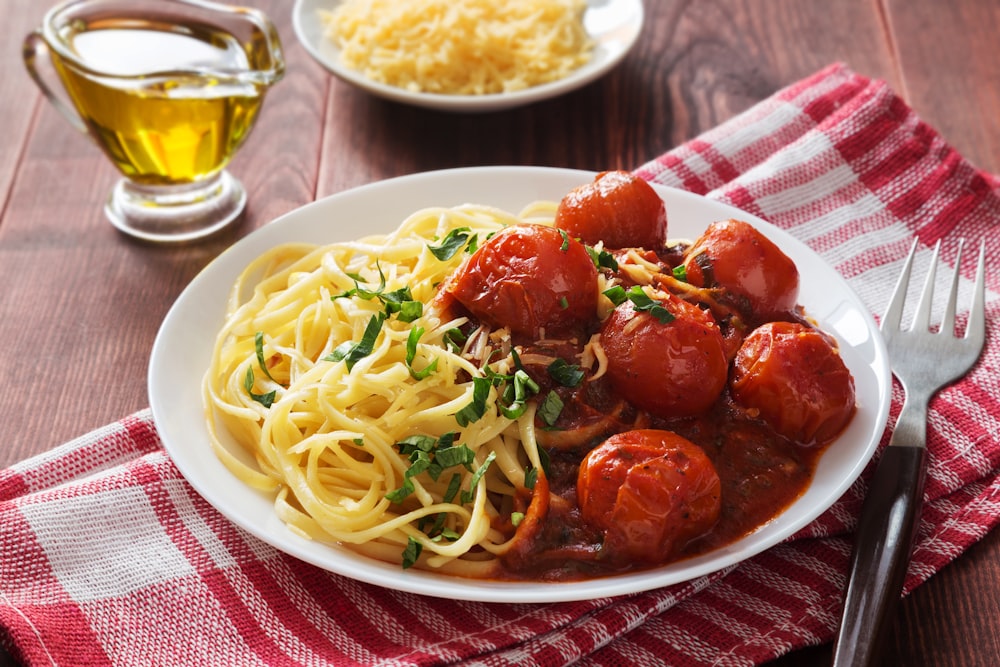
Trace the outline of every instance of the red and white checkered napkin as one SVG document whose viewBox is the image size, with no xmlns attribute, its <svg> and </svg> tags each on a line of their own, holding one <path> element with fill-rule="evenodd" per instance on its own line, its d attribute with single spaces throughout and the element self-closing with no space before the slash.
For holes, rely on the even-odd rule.
<svg viewBox="0 0 1000 667">
<path fill-rule="evenodd" d="M 797 647 L 829 641 L 836 626 L 853 528 L 865 487 L 864 477 L 835 507 L 793 539 L 729 570 L 681 585 L 622 598 L 542 605 L 492 604 L 446 600 L 389 591 L 322 571 L 268 547 L 225 521 L 187 485 L 162 449 L 147 410 L 0 473 L 0 626 L 12 651 L 31 665 L 279 665 L 584 664 L 745 665 L 764 662 Z M 949 258 L 956 238 L 986 239 L 989 258 L 1000 251 L 1000 183 L 970 166 L 881 82 L 869 81 L 838 65 L 781 91 L 735 119 L 641 167 L 641 176 L 724 200 L 786 228 L 839 270 L 874 312 L 881 312 L 913 235 L 926 245 L 943 238 Z M 969 377 L 939 395 L 930 416 L 931 468 L 919 541 L 906 584 L 912 590 L 1000 522 L 1000 388 L 996 380 L 1000 343 L 991 326 L 984 358 Z M 997 318 L 998 265 L 992 262 L 987 274 L 989 322 Z M 902 394 L 894 395 L 894 417 Z"/>
</svg>

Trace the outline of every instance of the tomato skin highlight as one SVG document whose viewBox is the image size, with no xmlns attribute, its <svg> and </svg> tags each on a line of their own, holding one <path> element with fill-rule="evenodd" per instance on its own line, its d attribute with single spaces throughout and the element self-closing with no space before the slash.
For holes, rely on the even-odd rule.
<svg viewBox="0 0 1000 667">
<path fill-rule="evenodd" d="M 606 248 L 620 248 L 639 247 L 656 250 L 664 246 L 667 234 L 667 215 L 664 202 L 648 182 L 625 171 L 607 171 L 599 173 L 592 182 L 575 188 L 562 199 L 556 213 L 555 226 L 591 245 L 603 241 Z"/>
<path fill-rule="evenodd" d="M 783 318 L 795 308 L 799 290 L 799 274 L 795 263 L 770 240 L 748 223 L 737 219 L 712 223 L 686 252 L 683 262 L 688 282 L 698 287 L 723 287 L 745 303 L 744 313 L 759 322 Z"/>
<path fill-rule="evenodd" d="M 678 555 L 687 543 L 710 530 L 717 521 L 721 508 L 721 483 L 713 465 L 701 448 L 673 432 L 653 429 L 641 429 L 621 433 L 610 437 L 586 456 L 579 469 L 577 483 L 577 496 L 583 519 L 604 531 L 604 556 L 610 560 L 649 563 L 662 563 Z"/>
<path fill-rule="evenodd" d="M 495 327 L 509 327 L 512 333 L 525 336 L 537 336 L 541 330 L 559 333 L 578 330 L 595 320 L 598 295 L 598 273 L 584 245 L 551 227 L 533 224 L 518 224 L 500 231 L 484 243 L 453 275 L 442 289 L 465 307 L 474 317 Z"/>
<path fill-rule="evenodd" d="M 738 405 L 754 411 L 781 435 L 805 445 L 826 443 L 835 438 L 852 418 L 855 410 L 855 388 L 853 379 L 836 348 L 824 334 L 801 324 L 786 322 L 774 322 L 760 326 L 749 334 L 737 354 L 729 383 L 731 395 Z"/>
<path fill-rule="evenodd" d="M 632 404 L 657 416 L 667 418 L 698 415 L 708 409 L 725 388 L 728 368 L 725 345 L 719 328 L 712 315 L 670 293 L 659 293 L 659 299 L 674 316 L 672 321 L 664 323 L 648 312 L 636 310 L 629 300 L 617 306 L 603 324 L 601 332 L 601 344 L 608 361 L 607 374 L 614 388 Z"/>
</svg>

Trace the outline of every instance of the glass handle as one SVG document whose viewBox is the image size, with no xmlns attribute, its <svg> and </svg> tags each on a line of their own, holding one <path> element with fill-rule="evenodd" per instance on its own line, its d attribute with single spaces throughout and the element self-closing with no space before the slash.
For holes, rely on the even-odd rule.
<svg viewBox="0 0 1000 667">
<path fill-rule="evenodd" d="M 53 92 L 52 88 L 43 79 L 36 66 L 39 56 L 44 56 L 48 63 L 52 66 L 51 54 L 47 43 L 37 29 L 26 36 L 22 49 L 22 57 L 26 68 L 31 77 L 52 105 L 75 127 L 80 131 L 87 135 L 87 128 L 82 118 L 72 105 L 68 104 Z"/>
</svg>

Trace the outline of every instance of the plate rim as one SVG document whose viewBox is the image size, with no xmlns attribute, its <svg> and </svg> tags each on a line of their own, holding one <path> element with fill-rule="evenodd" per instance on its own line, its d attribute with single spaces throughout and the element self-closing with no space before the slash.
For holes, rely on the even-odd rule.
<svg viewBox="0 0 1000 667">
<path fill-rule="evenodd" d="M 311 542 L 294 534 L 274 515 L 273 502 L 269 502 L 270 514 L 249 525 L 232 506 L 220 501 L 179 444 L 169 420 L 178 407 L 164 401 L 164 392 L 158 390 L 173 348 L 199 342 L 190 330 L 178 329 L 177 319 L 196 306 L 194 299 L 202 285 L 228 268 L 241 267 L 263 250 L 279 242 L 302 240 L 295 235 L 312 226 L 309 215 L 381 194 L 384 189 L 413 188 L 463 179 L 487 185 L 507 178 L 536 184 L 547 179 L 588 182 L 596 171 L 540 167 L 496 166 L 447 169 L 415 173 L 377 181 L 339 192 L 293 209 L 234 243 L 203 268 L 180 294 L 163 320 L 153 345 L 146 379 L 154 425 L 168 454 L 192 488 L 229 521 L 284 553 L 331 572 L 398 591 L 455 599 L 523 603 L 579 601 L 641 592 L 695 579 L 740 563 L 798 532 L 830 507 L 859 476 L 875 452 L 888 416 L 892 385 L 886 348 L 871 314 L 846 280 L 820 259 L 824 272 L 834 274 L 841 283 L 844 297 L 860 315 L 869 340 L 870 367 L 878 386 L 874 387 L 875 406 L 864 406 L 874 431 L 866 433 L 867 442 L 842 479 L 825 493 L 830 502 L 806 513 L 764 541 L 749 539 L 779 521 L 778 517 L 749 536 L 698 557 L 639 572 L 582 581 L 546 583 L 469 579 L 420 570 L 407 570 L 360 555 L 338 546 Z M 818 258 L 813 251 L 785 231 L 730 205 L 682 190 L 653 184 L 661 195 L 681 201 L 687 200 L 738 213 L 782 243 L 792 242 Z M 198 414 L 203 414 L 200 388 L 203 369 L 195 380 Z M 202 445 L 212 459 L 216 459 L 207 440 Z M 679 568 L 686 572 L 682 577 L 670 572 Z M 183 337 L 182 343 L 170 340 L 171 335 Z M 225 475 L 236 478 L 218 461 Z M 215 331 L 210 332 L 209 346 L 214 339 Z M 245 487 L 253 495 L 264 495 Z M 194 454 L 204 459 L 204 452 Z"/>
<path fill-rule="evenodd" d="M 623 24 L 629 28 L 624 41 L 606 54 L 602 49 L 609 43 L 598 40 L 595 52 L 600 58 L 582 66 L 564 78 L 511 93 L 498 93 L 474 96 L 411 92 L 401 88 L 374 81 L 355 71 L 341 65 L 336 57 L 336 47 L 324 40 L 320 31 L 306 20 L 307 13 L 322 8 L 332 8 L 345 0 L 295 0 L 292 10 L 292 27 L 297 39 L 306 51 L 317 63 L 342 80 L 383 99 L 424 108 L 455 112 L 486 112 L 501 111 L 531 104 L 562 95 L 594 82 L 619 64 L 637 43 L 645 22 L 645 10 L 641 0 L 604 0 L 595 5 L 593 0 L 588 0 L 588 11 L 600 9 L 609 4 L 619 3 L 628 10 L 631 20 Z"/>
</svg>

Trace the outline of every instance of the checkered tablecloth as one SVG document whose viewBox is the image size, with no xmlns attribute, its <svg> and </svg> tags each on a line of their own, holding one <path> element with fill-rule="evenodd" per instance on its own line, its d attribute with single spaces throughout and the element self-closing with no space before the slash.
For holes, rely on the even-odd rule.
<svg viewBox="0 0 1000 667">
<path fill-rule="evenodd" d="M 162 448 L 148 410 L 127 417 L 47 453 L 0 471 L 0 635 L 12 653 L 30 665 L 361 665 L 753 665 L 798 648 L 831 640 L 837 624 L 854 526 L 866 488 L 867 472 L 835 506 L 790 540 L 732 568 L 684 584 L 620 598 L 537 605 L 462 602 L 390 591 L 323 571 L 265 545 L 226 521 L 189 487 Z M 985 239 L 989 258 L 1000 252 L 1000 182 L 970 165 L 888 87 L 836 64 L 781 91 L 728 122 L 636 169 L 642 177 L 723 200 L 768 220 L 805 242 L 843 275 L 874 313 L 880 313 L 914 235 L 925 248 L 942 239 L 945 257 L 953 257 L 956 238 Z M 911 591 L 1000 522 L 1000 467 L 997 311 L 997 264 L 990 259 L 987 275 L 988 335 L 986 353 L 970 376 L 940 394 L 931 407 L 929 434 L 930 468 L 918 541 L 905 587 Z M 903 394 L 896 388 L 891 415 L 897 414 Z"/>
</svg>

